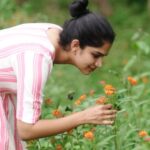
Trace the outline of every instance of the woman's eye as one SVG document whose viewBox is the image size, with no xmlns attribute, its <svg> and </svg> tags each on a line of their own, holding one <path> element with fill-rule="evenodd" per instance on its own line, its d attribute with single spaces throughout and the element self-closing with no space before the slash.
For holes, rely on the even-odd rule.
<svg viewBox="0 0 150 150">
<path fill-rule="evenodd" d="M 94 59 L 95 58 L 99 58 L 101 56 L 99 55 L 93 54 Z"/>
</svg>

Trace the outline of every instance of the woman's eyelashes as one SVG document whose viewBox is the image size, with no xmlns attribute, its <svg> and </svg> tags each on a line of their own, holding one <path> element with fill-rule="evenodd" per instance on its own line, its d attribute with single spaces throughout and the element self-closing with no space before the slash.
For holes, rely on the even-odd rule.
<svg viewBox="0 0 150 150">
<path fill-rule="evenodd" d="M 100 53 L 92 53 L 92 56 L 95 58 L 104 57 L 104 55 Z"/>
</svg>

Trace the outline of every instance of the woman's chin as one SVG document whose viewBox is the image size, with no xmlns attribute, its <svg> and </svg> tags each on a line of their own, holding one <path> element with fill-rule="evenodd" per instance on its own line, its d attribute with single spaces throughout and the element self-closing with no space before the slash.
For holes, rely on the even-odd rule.
<svg viewBox="0 0 150 150">
<path fill-rule="evenodd" d="M 87 75 L 88 75 L 92 73 L 92 70 L 80 70 L 82 74 Z"/>
</svg>

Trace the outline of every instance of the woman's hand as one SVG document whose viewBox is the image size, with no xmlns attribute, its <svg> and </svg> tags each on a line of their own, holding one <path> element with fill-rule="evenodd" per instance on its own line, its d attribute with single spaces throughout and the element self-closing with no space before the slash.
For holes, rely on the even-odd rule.
<svg viewBox="0 0 150 150">
<path fill-rule="evenodd" d="M 106 125 L 110 125 L 114 123 L 114 121 L 116 114 L 116 110 L 112 109 L 112 105 L 109 104 L 105 105 L 100 105 L 88 108 L 81 112 L 84 114 L 82 114 L 83 116 L 83 124 L 89 123 L 93 124 Z"/>
<path fill-rule="evenodd" d="M 112 109 L 112 105 L 100 105 L 89 108 L 88 108 L 80 112 L 77 112 L 68 116 L 57 119 L 48 120 L 50 119 L 39 120 L 34 124 L 25 123 L 25 122 L 18 120 L 17 122 L 17 126 L 18 132 L 20 136 L 23 140 L 29 140 L 38 138 L 45 137 L 52 135 L 56 135 L 56 134 L 64 132 L 76 127 L 82 124 L 88 124 L 86 123 L 95 124 L 106 125 L 110 125 L 113 123 L 115 116 L 116 112 L 117 111 Z"/>
</svg>

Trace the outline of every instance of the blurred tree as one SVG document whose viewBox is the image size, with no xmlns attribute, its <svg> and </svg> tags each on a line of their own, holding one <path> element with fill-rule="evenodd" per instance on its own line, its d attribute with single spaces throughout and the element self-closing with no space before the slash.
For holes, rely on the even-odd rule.
<svg viewBox="0 0 150 150">
<path fill-rule="evenodd" d="M 16 5 L 15 5 L 14 1 L 10 0 L 0 0 L 0 15 L 1 13 L 0 21 L 2 21 L 6 19 L 9 19 L 12 15 L 16 9 Z"/>
<path fill-rule="evenodd" d="M 109 0 L 95 0 L 95 3 L 99 5 L 101 13 L 106 16 L 108 16 L 112 15 L 112 8 L 109 2 Z"/>
<path fill-rule="evenodd" d="M 149 0 L 125 0 L 125 1 L 128 5 L 130 7 L 135 8 L 133 9 L 137 12 L 140 12 L 145 10 L 148 8 L 146 8 L 149 2 Z"/>
<path fill-rule="evenodd" d="M 28 0 L 15 0 L 17 4 L 22 5 L 23 3 L 27 1 Z"/>
</svg>

